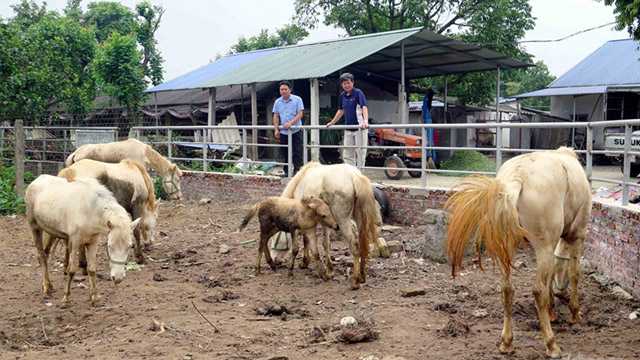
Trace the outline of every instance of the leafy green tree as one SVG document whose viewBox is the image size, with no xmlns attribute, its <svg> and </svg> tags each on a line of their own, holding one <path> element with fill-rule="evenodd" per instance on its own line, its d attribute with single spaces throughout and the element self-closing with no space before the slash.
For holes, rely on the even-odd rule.
<svg viewBox="0 0 640 360">
<path fill-rule="evenodd" d="M 305 38 L 309 35 L 308 31 L 302 27 L 292 24 L 276 30 L 275 34 L 270 34 L 267 29 L 262 29 L 259 35 L 248 38 L 241 36 L 236 44 L 232 46 L 228 54 L 239 53 L 262 49 L 285 46 L 297 44 L 297 43 Z"/>
<path fill-rule="evenodd" d="M 550 74 L 548 67 L 541 61 L 537 61 L 535 66 L 515 72 L 514 76 L 511 81 L 506 82 L 502 84 L 501 93 L 505 94 L 507 97 L 543 89 L 557 78 Z M 550 111 L 550 97 L 535 97 L 521 100 L 521 105 L 527 107 L 545 111 Z"/>
<path fill-rule="evenodd" d="M 318 25 L 320 16 L 324 16 L 324 24 L 344 29 L 349 36 L 422 26 L 434 32 L 461 39 L 524 61 L 530 61 L 531 57 L 517 42 L 524 37 L 526 31 L 534 27 L 534 19 L 531 14 L 531 7 L 526 0 L 363 0 L 356 1 L 337 0 L 295 0 L 297 25 L 314 28 Z M 453 75 L 449 78 L 450 95 L 457 96 L 460 103 L 475 103 L 484 104 L 491 103 L 495 97 L 495 74 L 490 72 Z M 436 82 L 442 87 L 442 78 L 418 81 L 416 85 L 424 85 Z M 512 74 L 503 73 L 503 80 L 508 81 Z"/>
<path fill-rule="evenodd" d="M 629 34 L 636 40 L 640 40 L 640 2 L 633 0 L 604 0 L 605 5 L 614 7 L 614 14 L 616 14 L 616 30 L 622 30 L 626 29 Z"/>
<path fill-rule="evenodd" d="M 86 70 L 94 55 L 95 37 L 92 29 L 83 26 L 70 18 L 61 16 L 55 12 L 46 12 L 43 5 L 41 9 L 31 2 L 23 1 L 20 5 L 14 6 L 16 16 L 0 26 L 0 82 L 0 114 L 6 116 L 18 116 L 42 114 L 48 106 L 64 101 L 71 113 L 84 112 L 89 107 L 95 95 L 92 77 Z"/>
<path fill-rule="evenodd" d="M 142 58 L 141 54 L 137 49 L 137 42 L 134 35 L 121 35 L 115 30 L 98 49 L 92 66 L 100 89 L 105 91 L 111 98 L 126 106 L 128 110 L 129 114 L 134 114 L 136 109 L 143 100 L 145 96 L 142 92 L 146 87 L 146 83 L 142 75 L 142 70 L 140 66 Z"/>
<path fill-rule="evenodd" d="M 127 34 L 134 33 L 136 29 L 136 24 L 134 14 L 129 8 L 116 2 L 102 1 L 89 3 L 87 7 L 88 11 L 83 16 L 84 20 L 87 24 L 95 27 L 96 31 L 96 40 L 101 43 L 105 41 L 114 30 L 121 34 Z"/>
</svg>

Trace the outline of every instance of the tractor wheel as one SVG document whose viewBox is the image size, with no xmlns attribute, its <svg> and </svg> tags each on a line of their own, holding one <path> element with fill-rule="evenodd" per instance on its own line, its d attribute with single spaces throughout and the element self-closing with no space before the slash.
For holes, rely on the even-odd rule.
<svg viewBox="0 0 640 360">
<path fill-rule="evenodd" d="M 397 156 L 394 155 L 389 157 L 385 160 L 384 167 L 393 168 L 404 169 L 404 164 L 402 160 Z M 401 170 L 384 170 L 385 174 L 388 178 L 393 180 L 397 180 L 401 179 L 405 172 Z"/>
<path fill-rule="evenodd" d="M 409 170 L 408 172 L 411 177 L 416 178 L 420 178 L 421 176 L 421 171 L 413 171 Z"/>
</svg>

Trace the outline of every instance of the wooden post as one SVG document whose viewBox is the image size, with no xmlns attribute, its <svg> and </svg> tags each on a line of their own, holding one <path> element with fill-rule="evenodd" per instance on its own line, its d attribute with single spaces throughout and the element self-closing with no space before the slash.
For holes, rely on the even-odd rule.
<svg viewBox="0 0 640 360">
<path fill-rule="evenodd" d="M 216 88 L 209 88 L 209 93 L 208 116 L 208 126 L 215 126 L 216 118 Z M 211 129 L 208 129 L 207 134 L 207 141 L 213 141 L 212 137 L 212 133 Z"/>
<path fill-rule="evenodd" d="M 315 126 L 319 125 L 319 83 L 317 78 L 311 78 L 310 81 L 310 125 Z M 315 129 L 311 129 L 311 144 L 315 145 L 319 145 L 320 141 L 319 130 Z M 319 148 L 311 148 L 311 157 L 312 161 L 319 162 Z"/>
<path fill-rule="evenodd" d="M 254 144 L 258 144 L 258 130 L 256 127 L 258 123 L 257 102 L 257 94 L 256 85 L 252 83 L 251 88 L 251 119 L 252 129 L 251 142 Z M 258 149 L 257 145 L 253 145 L 251 148 L 251 157 L 253 161 L 258 161 Z"/>
<path fill-rule="evenodd" d="M 15 127 L 15 182 L 16 196 L 17 198 L 24 197 L 25 194 L 24 189 L 24 162 L 25 140 L 23 122 L 24 121 L 20 119 L 16 120 Z"/>
</svg>

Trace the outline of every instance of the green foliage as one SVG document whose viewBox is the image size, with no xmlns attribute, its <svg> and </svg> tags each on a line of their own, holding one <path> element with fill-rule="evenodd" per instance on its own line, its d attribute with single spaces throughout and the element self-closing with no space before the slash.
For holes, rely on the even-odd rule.
<svg viewBox="0 0 640 360">
<path fill-rule="evenodd" d="M 228 54 L 240 53 L 245 52 L 262 49 L 292 45 L 296 44 L 305 38 L 309 35 L 308 31 L 302 27 L 292 24 L 276 30 L 276 34 L 270 34 L 267 29 L 262 29 L 259 35 L 248 38 L 241 36 L 236 44 L 232 46 Z"/>
<path fill-rule="evenodd" d="M 155 84 L 162 82 L 162 58 L 157 48 L 155 33 L 159 26 L 163 10 L 161 6 L 152 6 L 147 0 L 137 4 L 135 12 L 117 2 L 93 2 L 88 5 L 88 11 L 83 14 L 80 0 L 68 0 L 64 12 L 47 11 L 46 2 L 39 6 L 34 0 L 24 0 L 13 6 L 14 16 L 5 20 L 0 17 L 0 117 L 30 116 L 43 113 L 51 106 L 56 105 L 72 115 L 91 112 L 98 90 L 111 94 L 123 94 L 114 98 L 129 108 L 132 114 L 142 100 L 132 97 L 131 91 L 147 88 L 146 78 Z M 125 51 L 125 59 L 113 58 L 107 61 L 120 66 L 106 66 L 105 56 L 122 56 L 120 51 L 106 51 L 116 47 L 134 49 L 138 55 Z M 138 70 L 133 69 L 133 58 L 137 59 Z M 132 48 L 128 40 L 129 36 L 134 39 Z M 95 73 L 106 68 L 109 72 Z M 134 75 L 143 81 L 132 79 Z M 97 52 L 98 47 L 104 51 Z"/>
<path fill-rule="evenodd" d="M 15 171 L 14 167 L 6 167 L 2 166 L 0 169 L 0 216 L 1 216 L 25 212 L 24 199 L 21 197 L 16 199 L 15 192 Z M 31 182 L 34 178 L 33 174 L 29 173 L 25 173 L 25 182 Z"/>
<path fill-rule="evenodd" d="M 531 61 L 531 56 L 518 45 L 518 40 L 523 38 L 526 31 L 534 28 L 534 19 L 531 13 L 531 7 L 527 0 L 407 0 L 399 2 L 383 0 L 365 0 L 355 1 L 333 0 L 295 0 L 297 25 L 314 28 L 318 23 L 320 18 L 324 18 L 324 24 L 344 29 L 350 36 L 422 26 L 432 31 L 464 40 L 524 61 Z M 488 104 L 495 101 L 495 72 L 485 72 L 451 76 L 449 84 L 455 86 L 449 89 L 449 95 L 457 97 L 460 104 Z M 415 82 L 425 87 L 442 87 L 442 77 Z M 510 72 L 502 72 L 502 81 L 507 82 L 512 81 Z"/>
<path fill-rule="evenodd" d="M 169 200 L 168 196 L 164 190 L 163 183 L 163 178 L 161 177 L 155 177 L 152 179 L 153 181 L 155 195 L 157 199 Z"/>
<path fill-rule="evenodd" d="M 111 98 L 126 106 L 131 111 L 139 106 L 143 101 L 145 96 L 142 92 L 146 87 L 146 83 L 142 76 L 142 70 L 140 66 L 141 59 L 141 55 L 137 48 L 136 38 L 132 35 L 122 35 L 114 31 L 107 39 L 101 47 L 99 47 L 93 65 L 94 73 L 98 84 Z"/>
<path fill-rule="evenodd" d="M 614 13 L 616 16 L 616 30 L 625 30 L 636 40 L 640 40 L 640 2 L 636 0 L 604 0 L 605 5 L 614 7 Z"/>
<path fill-rule="evenodd" d="M 541 61 L 537 61 L 534 67 L 515 71 L 511 80 L 503 84 L 504 89 L 501 89 L 501 93 L 509 97 L 519 94 L 540 90 L 544 88 L 556 79 L 555 76 L 551 75 L 547 66 Z M 545 111 L 550 111 L 550 97 L 522 99 L 521 105 L 527 107 Z"/>
<path fill-rule="evenodd" d="M 466 151 L 456 150 L 450 158 L 441 165 L 441 170 L 475 171 L 486 172 L 496 172 L 496 163 L 479 152 L 475 151 Z M 439 174 L 443 176 L 453 176 L 460 177 L 468 175 L 466 174 Z"/>
</svg>

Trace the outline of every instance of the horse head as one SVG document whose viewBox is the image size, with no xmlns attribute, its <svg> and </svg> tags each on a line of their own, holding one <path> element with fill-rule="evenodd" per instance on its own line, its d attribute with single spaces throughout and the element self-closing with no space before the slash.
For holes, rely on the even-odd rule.
<svg viewBox="0 0 640 360">
<path fill-rule="evenodd" d="M 166 194 L 173 200 L 180 200 L 182 196 L 180 182 L 180 176 L 182 176 L 182 171 L 176 166 L 178 165 L 173 164 L 170 169 L 169 173 L 163 175 L 163 187 Z"/>
<path fill-rule="evenodd" d="M 144 240 L 145 245 L 151 245 L 154 241 L 154 231 L 157 223 L 158 211 L 158 207 L 161 200 L 157 200 L 152 209 L 151 206 L 146 207 L 140 219 L 140 228 L 142 236 Z"/>
<path fill-rule="evenodd" d="M 337 231 L 339 230 L 338 224 L 331 212 L 330 208 L 323 200 L 316 198 L 310 198 L 306 199 L 303 199 L 303 203 L 314 212 L 316 216 L 316 220 L 320 222 L 323 225 L 331 228 Z"/>
<path fill-rule="evenodd" d="M 132 246 L 132 230 L 140 223 L 140 217 L 129 224 L 120 224 L 114 220 L 115 221 L 107 220 L 107 226 L 109 229 L 107 247 L 107 253 L 109 258 L 111 271 L 111 278 L 116 285 L 124 280 L 125 274 L 125 266 L 128 260 L 130 250 Z"/>
</svg>

